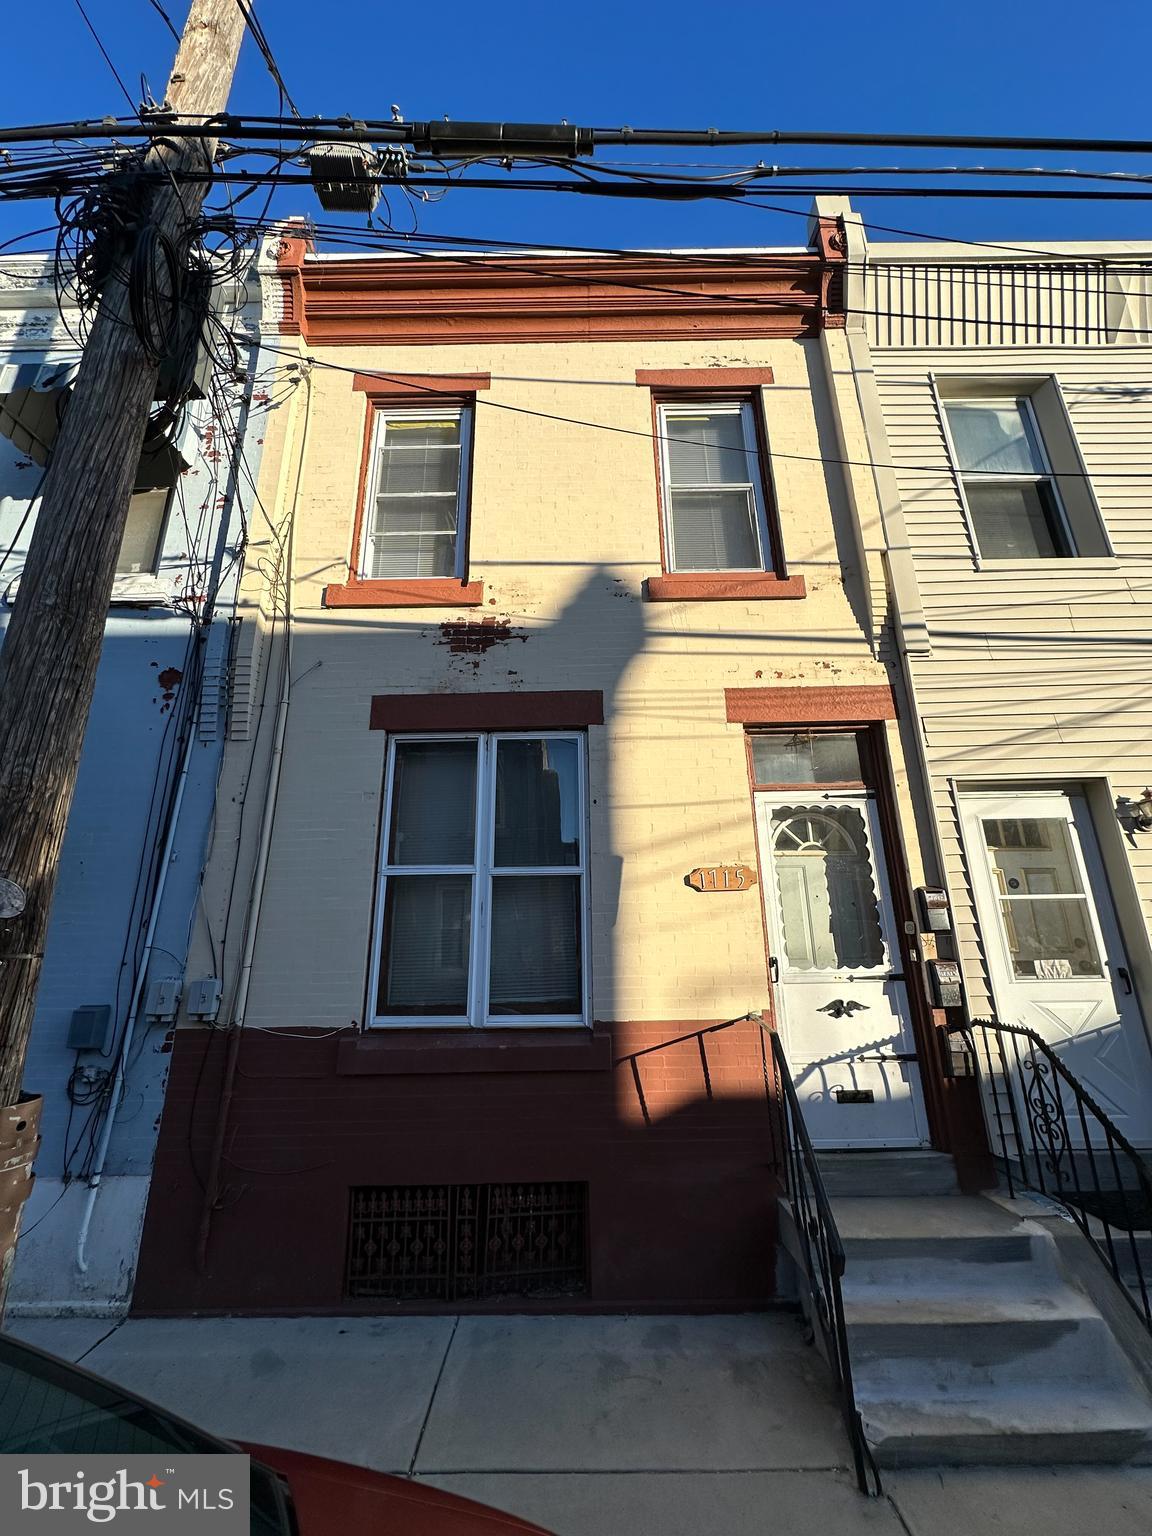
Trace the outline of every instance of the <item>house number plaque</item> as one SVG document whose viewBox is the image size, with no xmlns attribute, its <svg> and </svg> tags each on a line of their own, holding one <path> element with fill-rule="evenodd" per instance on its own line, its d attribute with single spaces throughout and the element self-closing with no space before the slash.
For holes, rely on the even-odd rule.
<svg viewBox="0 0 1152 1536">
<path fill-rule="evenodd" d="M 756 872 L 747 865 L 718 865 L 696 868 L 687 877 L 687 884 L 701 892 L 731 892 L 753 889 L 757 882 Z"/>
</svg>

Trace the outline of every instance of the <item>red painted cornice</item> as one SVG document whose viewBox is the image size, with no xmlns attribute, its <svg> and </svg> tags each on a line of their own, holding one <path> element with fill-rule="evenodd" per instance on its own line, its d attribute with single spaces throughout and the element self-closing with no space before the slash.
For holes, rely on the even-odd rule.
<svg viewBox="0 0 1152 1536">
<path fill-rule="evenodd" d="M 285 292 L 284 328 L 300 333 L 312 344 L 420 344 L 556 340 L 711 339 L 815 335 L 824 327 L 844 324 L 839 302 L 844 255 L 835 248 L 834 231 L 822 231 L 818 251 L 707 259 L 639 254 L 622 257 L 498 257 L 486 268 L 483 259 L 376 257 L 348 260 L 305 259 L 304 241 L 285 240 L 278 264 Z"/>
</svg>

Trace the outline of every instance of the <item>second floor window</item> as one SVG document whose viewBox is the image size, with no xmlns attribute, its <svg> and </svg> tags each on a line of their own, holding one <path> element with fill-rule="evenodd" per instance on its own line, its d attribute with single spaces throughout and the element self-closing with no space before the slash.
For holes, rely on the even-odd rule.
<svg viewBox="0 0 1152 1536">
<path fill-rule="evenodd" d="M 467 410 L 457 407 L 451 409 L 378 411 L 375 427 L 361 558 L 361 574 L 365 579 L 465 577 L 468 458 L 470 416 Z"/>
<path fill-rule="evenodd" d="M 973 531 L 982 557 L 989 559 L 1038 559 L 1064 557 L 1076 554 L 1059 492 L 1031 404 L 1028 397 L 999 399 L 949 399 L 945 405 L 949 429 Z"/>
<path fill-rule="evenodd" d="M 671 572 L 761 571 L 772 568 L 763 479 L 752 405 L 749 401 L 661 404 L 658 409 L 662 474 L 666 567 Z"/>
</svg>

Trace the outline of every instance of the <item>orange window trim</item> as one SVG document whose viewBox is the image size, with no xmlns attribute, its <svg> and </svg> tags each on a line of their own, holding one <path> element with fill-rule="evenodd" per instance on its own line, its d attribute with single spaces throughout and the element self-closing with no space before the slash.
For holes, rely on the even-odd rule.
<svg viewBox="0 0 1152 1536">
<path fill-rule="evenodd" d="M 773 368 L 715 368 L 636 369 L 635 380 L 638 386 L 669 390 L 692 389 L 745 390 L 774 384 Z"/>
<path fill-rule="evenodd" d="M 473 373 L 453 375 L 394 373 L 381 370 L 377 372 L 356 372 L 353 377 L 353 390 L 383 401 L 393 402 L 398 399 L 433 399 L 444 395 L 456 397 L 473 395 L 491 387 L 491 373 Z"/>
<path fill-rule="evenodd" d="M 484 584 L 480 581 L 467 582 L 454 578 L 419 578 L 365 579 L 351 578 L 347 583 L 326 585 L 322 604 L 326 608 L 431 607 L 479 607 L 484 602 Z"/>
<path fill-rule="evenodd" d="M 726 718 L 729 723 L 772 725 L 798 724 L 815 725 L 842 723 L 866 724 L 897 718 L 895 699 L 891 687 L 886 684 L 869 685 L 727 688 L 725 692 Z"/>
<path fill-rule="evenodd" d="M 773 570 L 764 572 L 674 573 L 648 578 L 645 585 L 645 595 L 648 601 L 698 601 L 803 599 L 806 595 L 806 585 L 804 576 L 779 577 Z"/>
</svg>

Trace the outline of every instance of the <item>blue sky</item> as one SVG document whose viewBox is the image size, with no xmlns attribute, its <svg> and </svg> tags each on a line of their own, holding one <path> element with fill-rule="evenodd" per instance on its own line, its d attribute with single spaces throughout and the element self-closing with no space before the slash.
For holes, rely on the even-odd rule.
<svg viewBox="0 0 1152 1536">
<path fill-rule="evenodd" d="M 970 1 L 962 7 L 893 2 L 859 5 L 692 4 L 671 0 L 658 7 L 585 0 L 579 5 L 489 7 L 444 0 L 432 5 L 389 5 L 367 0 L 265 0 L 256 7 L 300 111 L 386 118 L 394 101 L 407 117 L 575 122 L 598 126 L 679 126 L 1152 138 L 1147 92 L 1134 80 L 1152 45 L 1152 4 L 1111 4 L 1098 20 L 1083 5 Z M 459 190 L 419 210 L 419 228 L 428 232 L 590 245 L 784 244 L 804 241 L 804 218 L 736 206 L 632 203 L 568 196 Z M 85 27 L 74 0 L 43 0 L 5 10 L 2 118 L 10 124 L 125 113 L 128 106 Z M 1152 201 L 1125 208 L 1106 203 L 869 199 L 857 200 L 868 218 L 913 230 L 992 241 L 1106 238 L 1152 239 Z M 84 0 L 134 100 L 142 72 L 159 95 L 175 45 L 149 0 Z M 973 151 L 926 152 L 780 148 L 762 158 L 791 165 L 1022 163 L 1152 172 L 1152 157 L 991 156 Z M 247 40 L 231 102 L 234 111 L 274 112 L 276 92 L 251 41 Z M 0 238 L 52 222 L 50 203 L 0 206 Z M 760 151 L 664 151 L 658 158 L 705 165 L 755 163 Z M 275 211 L 321 214 L 307 188 L 280 193 Z M 806 198 L 785 198 L 769 184 L 761 198 L 803 211 Z M 187 0 L 159 0 L 179 28 Z"/>
</svg>

